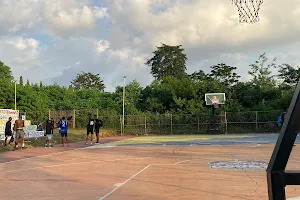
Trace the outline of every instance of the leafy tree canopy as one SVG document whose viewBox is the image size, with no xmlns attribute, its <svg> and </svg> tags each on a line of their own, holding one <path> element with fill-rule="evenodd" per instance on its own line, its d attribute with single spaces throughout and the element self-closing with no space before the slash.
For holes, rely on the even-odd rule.
<svg viewBox="0 0 300 200">
<path fill-rule="evenodd" d="M 187 58 L 183 48 L 182 49 L 182 45 L 175 46 L 165 45 L 167 44 L 162 44 L 162 46 L 156 48 L 158 49 L 152 53 L 155 55 L 151 58 L 147 60 L 146 65 L 150 66 L 151 68 L 151 73 L 155 78 L 159 80 L 165 77 L 169 76 L 173 76 L 177 78 L 181 78 L 185 76 L 186 76 L 186 64 Z"/>
<path fill-rule="evenodd" d="M 105 87 L 103 80 L 102 81 L 99 74 L 94 74 L 90 72 L 86 73 L 84 72 L 78 73 L 75 79 L 71 81 L 71 83 L 76 90 L 83 89 L 91 89 L 100 91 L 104 91 Z"/>
</svg>

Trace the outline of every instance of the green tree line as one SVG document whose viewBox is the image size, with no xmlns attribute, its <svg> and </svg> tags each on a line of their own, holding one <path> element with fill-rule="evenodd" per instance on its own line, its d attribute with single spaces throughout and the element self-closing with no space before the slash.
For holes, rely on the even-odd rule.
<svg viewBox="0 0 300 200">
<path fill-rule="evenodd" d="M 222 109 L 233 112 L 257 110 L 261 111 L 274 110 L 282 110 L 288 106 L 292 97 L 295 87 L 300 76 L 300 68 L 292 66 L 286 63 L 280 64 L 276 64 L 276 58 L 270 60 L 265 53 L 259 56 L 256 62 L 250 65 L 251 69 L 249 73 L 251 80 L 245 82 L 241 81 L 239 76 L 236 71 L 236 67 L 221 63 L 211 66 L 209 74 L 201 70 L 188 74 L 186 70 L 186 65 L 187 57 L 181 45 L 173 46 L 162 44 L 153 52 L 153 56 L 145 61 L 145 64 L 151 68 L 151 73 L 155 79 L 154 81 L 145 87 L 143 87 L 135 80 L 126 85 L 125 115 L 133 115 L 147 112 L 152 113 L 200 114 L 209 112 L 209 108 L 205 105 L 204 94 L 214 92 L 222 92 L 226 93 L 226 104 Z M 27 112 L 32 113 L 50 110 L 99 109 L 103 115 L 109 115 L 113 114 L 117 115 L 122 113 L 122 100 L 123 86 L 117 86 L 114 92 L 104 92 L 105 85 L 99 74 L 93 74 L 89 72 L 80 72 L 70 83 L 70 87 L 60 86 L 56 84 L 50 85 L 31 83 L 28 79 L 25 84 L 21 76 L 17 82 L 17 109 L 23 112 Z M 0 61 L 0 108 L 14 108 L 14 79 L 10 67 Z"/>
</svg>

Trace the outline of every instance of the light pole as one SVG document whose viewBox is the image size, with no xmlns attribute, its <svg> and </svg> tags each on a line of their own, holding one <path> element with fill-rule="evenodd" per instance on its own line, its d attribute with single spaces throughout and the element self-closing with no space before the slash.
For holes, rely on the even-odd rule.
<svg viewBox="0 0 300 200">
<path fill-rule="evenodd" d="M 125 82 L 126 76 L 124 76 L 123 79 L 123 105 L 122 120 L 122 136 L 124 133 L 124 128 L 125 124 L 124 121 L 125 107 Z"/>
<path fill-rule="evenodd" d="M 17 91 L 16 93 L 17 87 L 16 81 L 14 82 L 15 92 L 15 111 L 17 108 L 17 93 L 16 95 Z"/>
</svg>

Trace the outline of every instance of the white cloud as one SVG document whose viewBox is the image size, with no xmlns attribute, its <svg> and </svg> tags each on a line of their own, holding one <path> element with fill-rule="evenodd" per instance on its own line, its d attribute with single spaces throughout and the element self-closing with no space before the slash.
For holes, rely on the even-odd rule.
<svg viewBox="0 0 300 200">
<path fill-rule="evenodd" d="M 271 57 L 278 57 L 278 63 L 289 63 L 293 65 L 299 64 L 300 40 L 300 21 L 295 20 L 300 16 L 300 5 L 298 0 L 275 0 L 263 3 L 260 12 L 260 22 L 255 24 L 239 24 L 237 7 L 228 1 L 209 0 L 105 0 L 106 7 L 95 5 L 92 0 L 49 0 L 45 1 L 31 0 L 5 0 L 0 2 L 0 58 L 11 67 L 16 77 L 21 75 L 34 81 L 47 80 L 48 84 L 55 81 L 62 84 L 68 84 L 79 71 L 89 71 L 101 74 L 109 91 L 117 84 L 122 84 L 122 76 L 127 75 L 127 81 L 136 79 L 144 85 L 149 83 L 152 79 L 149 67 L 144 65 L 146 58 L 151 57 L 153 51 L 161 42 L 172 45 L 182 44 L 188 57 L 188 73 L 201 69 L 208 71 L 210 66 L 221 62 L 238 67 L 238 73 L 243 76 L 243 80 L 247 80 L 249 67 L 259 55 L 265 52 Z"/>
<path fill-rule="evenodd" d="M 109 47 L 109 42 L 105 40 L 99 40 L 96 44 L 96 51 L 100 53 L 101 53 L 108 49 Z"/>
</svg>

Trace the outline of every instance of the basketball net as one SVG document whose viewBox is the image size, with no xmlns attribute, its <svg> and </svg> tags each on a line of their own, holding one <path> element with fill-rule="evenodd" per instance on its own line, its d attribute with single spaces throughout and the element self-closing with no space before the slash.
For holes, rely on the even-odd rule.
<svg viewBox="0 0 300 200">
<path fill-rule="evenodd" d="M 238 7 L 239 17 L 239 21 L 242 23 L 255 23 L 259 21 L 259 17 L 258 13 L 260 9 L 260 7 L 263 2 L 263 0 L 231 0 L 233 4 L 234 4 Z"/>
<path fill-rule="evenodd" d="M 216 108 L 220 107 L 219 106 L 219 104 L 217 103 L 213 103 L 213 106 Z"/>
<path fill-rule="evenodd" d="M 211 99 L 212 105 L 216 108 L 218 108 L 219 102 L 220 101 L 216 98 L 217 99 Z"/>
</svg>

